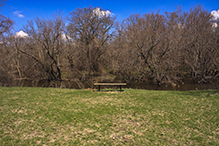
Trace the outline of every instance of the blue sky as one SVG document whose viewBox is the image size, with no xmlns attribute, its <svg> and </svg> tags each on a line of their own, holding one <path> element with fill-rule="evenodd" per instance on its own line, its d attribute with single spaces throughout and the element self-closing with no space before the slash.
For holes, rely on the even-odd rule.
<svg viewBox="0 0 219 146">
<path fill-rule="evenodd" d="M 201 4 L 204 8 L 210 12 L 214 10 L 219 10 L 219 0 L 107 0 L 101 0 L 103 1 L 95 0 L 97 1 L 91 0 L 9 0 L 6 2 L 6 6 L 3 7 L 0 12 L 1 14 L 14 20 L 16 24 L 14 28 L 17 32 L 22 29 L 24 24 L 26 24 L 27 20 L 31 20 L 37 16 L 47 18 L 52 17 L 53 13 L 59 11 L 64 12 L 64 16 L 66 16 L 72 11 L 79 7 L 81 8 L 86 7 L 90 5 L 97 7 L 98 6 L 113 13 L 117 16 L 117 20 L 121 21 L 122 20 L 130 16 L 130 14 L 138 13 L 142 14 L 145 13 L 149 13 L 152 11 L 157 12 L 160 8 L 160 13 L 176 11 L 176 5 L 181 5 L 183 10 L 187 11 L 192 7 L 197 4 Z"/>
</svg>

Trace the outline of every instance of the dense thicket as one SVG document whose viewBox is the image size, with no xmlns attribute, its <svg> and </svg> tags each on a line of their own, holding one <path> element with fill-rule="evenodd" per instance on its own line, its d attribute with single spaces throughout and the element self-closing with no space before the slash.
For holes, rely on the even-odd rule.
<svg viewBox="0 0 219 146">
<path fill-rule="evenodd" d="M 70 13 L 68 17 L 64 17 L 60 14 L 55 14 L 53 19 L 36 18 L 27 22 L 23 29 L 28 36 L 24 37 L 20 37 L 13 34 L 9 31 L 11 27 L 1 26 L 0 30 L 6 29 L 8 30 L 0 33 L 1 40 L 0 49 L 0 79 L 1 83 L 9 83 L 14 79 L 21 79 L 26 78 L 34 80 L 58 80 L 67 79 L 92 80 L 101 81 L 105 79 L 111 80 L 130 81 L 141 81 L 152 80 L 159 85 L 164 84 L 172 84 L 178 82 L 183 82 L 184 79 L 191 78 L 196 82 L 207 83 L 219 79 L 219 26 L 219 21 L 214 19 L 212 15 L 200 6 L 196 6 L 187 12 L 183 11 L 179 8 L 174 12 L 167 12 L 163 14 L 158 13 L 134 14 L 121 22 L 117 22 L 114 16 L 99 8 L 91 6 L 87 8 L 78 8 Z M 1 19 L 0 24 L 4 24 L 4 19 Z"/>
</svg>

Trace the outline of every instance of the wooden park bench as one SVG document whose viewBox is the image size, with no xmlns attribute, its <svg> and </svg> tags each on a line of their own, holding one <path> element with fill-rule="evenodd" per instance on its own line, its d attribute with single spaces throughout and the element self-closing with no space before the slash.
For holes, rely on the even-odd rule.
<svg viewBox="0 0 219 146">
<path fill-rule="evenodd" d="M 127 84 L 125 83 L 95 83 L 93 84 L 98 86 L 98 91 L 100 91 L 100 86 L 120 86 L 120 92 L 123 90 L 121 90 L 123 85 L 124 86 Z"/>
</svg>

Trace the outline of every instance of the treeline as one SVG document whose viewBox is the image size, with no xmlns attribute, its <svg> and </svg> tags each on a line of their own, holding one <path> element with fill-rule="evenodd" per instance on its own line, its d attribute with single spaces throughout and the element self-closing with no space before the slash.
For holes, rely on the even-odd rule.
<svg viewBox="0 0 219 146">
<path fill-rule="evenodd" d="M 200 6 L 196 6 L 192 8 L 187 12 L 183 11 L 179 8 L 174 12 L 167 12 L 163 14 L 151 12 L 142 15 L 138 14 L 133 14 L 129 17 L 121 22 L 116 21 L 115 16 L 99 8 L 91 6 L 87 8 L 78 8 L 69 13 L 66 17 L 59 13 L 55 14 L 52 20 L 38 17 L 24 24 L 23 31 L 29 35 L 21 37 L 14 35 L 12 27 L 0 26 L 1 31 L 0 36 L 1 41 L 0 46 L 0 82 L 5 85 L 11 83 L 14 79 L 49 80 L 47 81 L 68 79 L 69 80 L 73 79 L 99 81 L 106 79 L 111 80 L 119 80 L 125 82 L 134 81 L 143 82 L 149 80 L 154 80 L 158 85 L 165 84 L 183 82 L 185 79 L 190 78 L 199 83 L 207 83 L 219 79 L 219 26 L 219 21 L 214 19 L 211 14 Z M 14 21 L 10 21 L 7 25 L 12 25 Z"/>
</svg>

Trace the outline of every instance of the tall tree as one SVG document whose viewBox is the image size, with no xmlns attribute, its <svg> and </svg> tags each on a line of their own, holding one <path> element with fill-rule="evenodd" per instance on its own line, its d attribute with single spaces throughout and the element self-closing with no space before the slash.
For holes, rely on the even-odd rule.
<svg viewBox="0 0 219 146">
<path fill-rule="evenodd" d="M 9 29 L 10 31 L 10 29 L 14 23 L 11 19 L 6 17 L 1 14 L 0 15 L 0 37 L 1 37 L 3 33 L 7 32 Z M 1 9 L 5 4 L 7 0 L 0 0 L 0 12 L 1 10 Z"/>
<path fill-rule="evenodd" d="M 82 64 L 87 67 L 85 68 L 89 73 L 93 72 L 97 72 L 98 71 L 100 67 L 100 63 L 99 61 L 101 57 L 104 53 L 106 53 L 105 49 L 108 42 L 112 37 L 113 32 L 112 29 L 114 27 L 115 19 L 109 11 L 102 10 L 101 8 L 91 6 L 87 8 L 78 8 L 74 11 L 70 12 L 70 17 L 66 17 L 69 22 L 68 27 L 67 25 L 67 30 L 71 38 L 73 38 L 76 45 L 77 45 L 80 52 L 81 56 L 80 60 L 83 60 Z"/>
<path fill-rule="evenodd" d="M 35 18 L 34 21 L 29 21 L 27 25 L 23 27 L 25 31 L 28 35 L 28 37 L 26 41 L 26 47 L 24 48 L 19 48 L 19 51 L 24 54 L 33 59 L 41 66 L 42 70 L 41 69 L 41 74 L 46 74 L 48 80 L 61 80 L 61 62 L 60 57 L 63 47 L 62 49 L 63 38 L 62 36 L 65 25 L 64 23 L 63 16 L 59 14 L 58 15 L 54 15 L 54 19 L 50 20 L 51 19 L 45 19 Z"/>
<path fill-rule="evenodd" d="M 145 14 L 141 16 L 140 14 L 134 14 L 125 20 L 126 22 L 126 29 L 125 33 L 129 39 L 130 46 L 131 46 L 136 49 L 136 50 L 140 55 L 145 64 L 148 68 L 148 70 L 146 70 L 146 73 L 151 75 L 157 82 L 159 85 L 163 79 L 164 80 L 170 81 L 170 79 L 168 75 L 165 71 L 167 70 L 168 65 L 166 61 L 165 61 L 168 56 L 167 53 L 169 52 L 171 43 L 171 42 L 168 35 L 167 25 L 166 27 L 167 20 L 164 15 L 162 15 L 158 13 L 153 13 L 149 14 Z"/>
<path fill-rule="evenodd" d="M 217 76 L 218 78 L 218 67 L 214 63 L 215 54 L 218 58 L 218 48 L 212 44 L 217 44 L 216 37 L 215 37 L 218 28 L 215 29 L 214 25 L 213 27 L 213 19 L 210 13 L 206 11 L 199 5 L 194 7 L 195 8 L 191 8 L 189 12 L 185 12 L 182 16 L 181 20 L 184 20 L 181 23 L 183 27 L 181 28 L 182 30 L 183 42 L 182 49 L 182 53 L 184 53 L 184 61 L 188 66 L 190 70 L 191 76 L 191 77 L 197 81 L 202 82 L 208 82 L 210 78 L 211 79 L 215 78 Z"/>
</svg>

